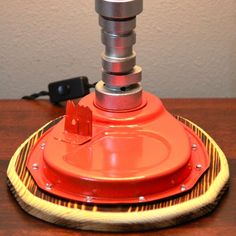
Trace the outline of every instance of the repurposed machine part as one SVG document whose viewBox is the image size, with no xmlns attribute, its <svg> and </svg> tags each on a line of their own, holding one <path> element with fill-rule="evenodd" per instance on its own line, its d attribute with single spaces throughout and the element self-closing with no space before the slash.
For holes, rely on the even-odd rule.
<svg viewBox="0 0 236 236">
<path fill-rule="evenodd" d="M 203 143 L 210 158 L 210 166 L 193 188 L 171 197 L 149 202 L 142 202 L 143 198 L 140 198 L 141 202 L 134 204 L 96 204 L 90 201 L 93 199 L 88 196 L 85 201 L 77 201 L 66 198 L 59 197 L 50 193 L 54 186 L 49 183 L 42 189 L 38 186 L 30 172 L 43 170 L 36 162 L 29 170 L 26 165 L 30 154 L 32 155 L 34 149 L 35 143 L 38 145 L 47 132 L 55 128 L 62 118 L 57 119 L 48 123 L 33 134 L 19 147 L 11 159 L 7 170 L 8 182 L 10 188 L 17 201 L 24 210 L 30 214 L 45 221 L 72 228 L 87 230 L 119 232 L 124 231 L 138 231 L 158 229 L 177 225 L 200 217 L 214 210 L 223 194 L 226 191 L 229 178 L 229 170 L 227 160 L 224 154 L 220 148 L 210 136 L 202 129 L 190 121 L 180 117 L 176 117 L 179 122 L 192 130 Z M 131 155 L 129 152 L 127 158 Z M 46 187 L 48 191 L 45 191 Z"/>
<path fill-rule="evenodd" d="M 189 221 L 212 211 L 228 186 L 229 174 L 228 164 L 226 158 L 221 150 L 211 137 L 202 129 L 187 119 L 172 116 L 157 97 L 147 92 L 143 92 L 140 84 L 142 71 L 140 67 L 135 65 L 135 54 L 132 47 L 135 42 L 135 18 L 142 10 L 142 0 L 96 0 L 96 10 L 99 15 L 99 21 L 102 28 L 102 41 L 105 46 L 105 51 L 102 57 L 103 65 L 101 81 L 97 83 L 95 92 L 88 95 L 75 104 L 71 101 L 67 101 L 66 114 L 47 124 L 30 136 L 17 150 L 11 160 L 7 171 L 8 181 L 11 190 L 22 208 L 30 214 L 49 222 L 78 229 L 110 231 L 133 231 L 163 228 Z"/>
<path fill-rule="evenodd" d="M 133 46 L 136 42 L 136 35 L 134 30 L 136 26 L 136 16 L 142 12 L 143 8 L 143 1 L 141 0 L 116 1 L 96 0 L 96 10 L 99 15 L 99 23 L 101 27 L 102 42 L 106 48 L 102 56 L 102 81 L 99 82 L 96 87 L 96 97 L 95 102 L 97 106 L 107 110 L 123 111 L 138 108 L 142 103 L 142 88 L 140 84 L 142 77 L 142 68 L 136 65 L 136 54 L 133 49 Z"/>
</svg>

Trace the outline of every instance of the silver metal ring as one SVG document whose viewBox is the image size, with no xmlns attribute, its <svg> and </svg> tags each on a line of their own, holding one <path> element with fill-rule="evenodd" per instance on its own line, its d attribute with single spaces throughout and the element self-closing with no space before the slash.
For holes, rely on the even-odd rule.
<svg viewBox="0 0 236 236">
<path fill-rule="evenodd" d="M 113 0 L 96 0 L 95 3 L 95 8 L 97 13 L 105 17 L 112 18 L 130 18 L 135 16 L 141 13 L 143 9 L 143 0 L 125 0 L 121 1 Z"/>
<path fill-rule="evenodd" d="M 140 106 L 142 103 L 142 88 L 140 84 L 135 84 L 132 88 L 125 91 L 108 89 L 105 85 L 103 81 L 99 81 L 96 86 L 95 93 L 96 93 L 95 100 L 95 105 L 104 109 L 118 111 L 133 109 Z"/>
<path fill-rule="evenodd" d="M 142 71 L 141 67 L 137 66 L 135 66 L 132 71 L 128 74 L 124 74 L 120 75 L 110 74 L 103 70 L 102 71 L 102 79 L 104 83 L 105 83 L 107 87 L 116 88 L 126 87 L 131 85 L 134 84 L 141 82 L 142 76 Z"/>
</svg>

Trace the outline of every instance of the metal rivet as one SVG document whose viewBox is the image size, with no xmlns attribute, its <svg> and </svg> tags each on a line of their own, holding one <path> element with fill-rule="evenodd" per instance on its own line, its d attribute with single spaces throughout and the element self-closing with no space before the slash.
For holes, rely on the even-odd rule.
<svg viewBox="0 0 236 236">
<path fill-rule="evenodd" d="M 35 162 L 32 166 L 33 171 L 34 170 L 38 170 L 39 169 L 39 165 L 36 163 Z"/>
<path fill-rule="evenodd" d="M 40 145 L 41 149 L 44 149 L 45 147 L 45 143 L 43 143 Z"/>
<path fill-rule="evenodd" d="M 144 196 L 140 196 L 139 198 L 139 202 L 143 202 L 145 199 L 145 197 Z"/>
<path fill-rule="evenodd" d="M 201 168 L 202 170 L 202 165 L 201 164 L 197 164 L 196 167 L 196 169 L 200 170 Z"/>
<path fill-rule="evenodd" d="M 192 144 L 192 149 L 195 150 L 197 149 L 197 144 Z"/>
<path fill-rule="evenodd" d="M 92 202 L 92 198 L 93 199 L 91 196 L 87 196 L 86 198 L 86 202 Z"/>
<path fill-rule="evenodd" d="M 47 190 L 51 190 L 52 188 L 52 184 L 50 183 L 46 183 L 45 189 L 46 187 Z"/>
<path fill-rule="evenodd" d="M 185 185 L 181 185 L 180 187 L 181 191 L 185 191 L 187 189 Z"/>
</svg>

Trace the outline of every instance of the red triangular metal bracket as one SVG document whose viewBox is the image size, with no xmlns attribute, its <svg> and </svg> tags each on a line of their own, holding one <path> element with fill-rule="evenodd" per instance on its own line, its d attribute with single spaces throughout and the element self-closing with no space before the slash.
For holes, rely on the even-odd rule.
<svg viewBox="0 0 236 236">
<path fill-rule="evenodd" d="M 88 107 L 77 105 L 72 101 L 67 101 L 66 107 L 66 111 L 64 127 L 64 131 L 62 134 L 58 134 L 55 138 L 68 143 L 74 144 L 78 144 L 80 145 L 91 140 L 92 136 L 92 112 Z"/>
<path fill-rule="evenodd" d="M 65 126 L 65 131 L 76 134 L 84 136 L 92 136 L 92 111 L 87 107 L 82 106 L 78 105 L 75 105 L 73 101 L 68 101 L 66 107 Z"/>
</svg>

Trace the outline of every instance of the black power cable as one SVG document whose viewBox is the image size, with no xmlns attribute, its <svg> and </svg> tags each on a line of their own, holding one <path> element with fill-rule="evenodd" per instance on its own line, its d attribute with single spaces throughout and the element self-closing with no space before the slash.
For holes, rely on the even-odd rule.
<svg viewBox="0 0 236 236">
<path fill-rule="evenodd" d="M 44 96 L 48 96 L 49 94 L 49 92 L 47 91 L 41 91 L 38 93 L 34 93 L 30 95 L 26 96 L 23 96 L 22 99 L 30 100 L 34 100 L 39 97 Z"/>
<path fill-rule="evenodd" d="M 90 93 L 90 89 L 95 87 L 97 83 L 97 82 L 90 84 L 88 78 L 84 76 L 74 78 L 53 82 L 48 85 L 48 90 L 50 91 L 43 91 L 26 96 L 23 96 L 22 99 L 30 100 L 34 100 L 40 97 L 45 96 L 49 96 L 49 98 L 51 102 L 56 104 L 66 100 L 84 97 L 86 95 Z"/>
</svg>

